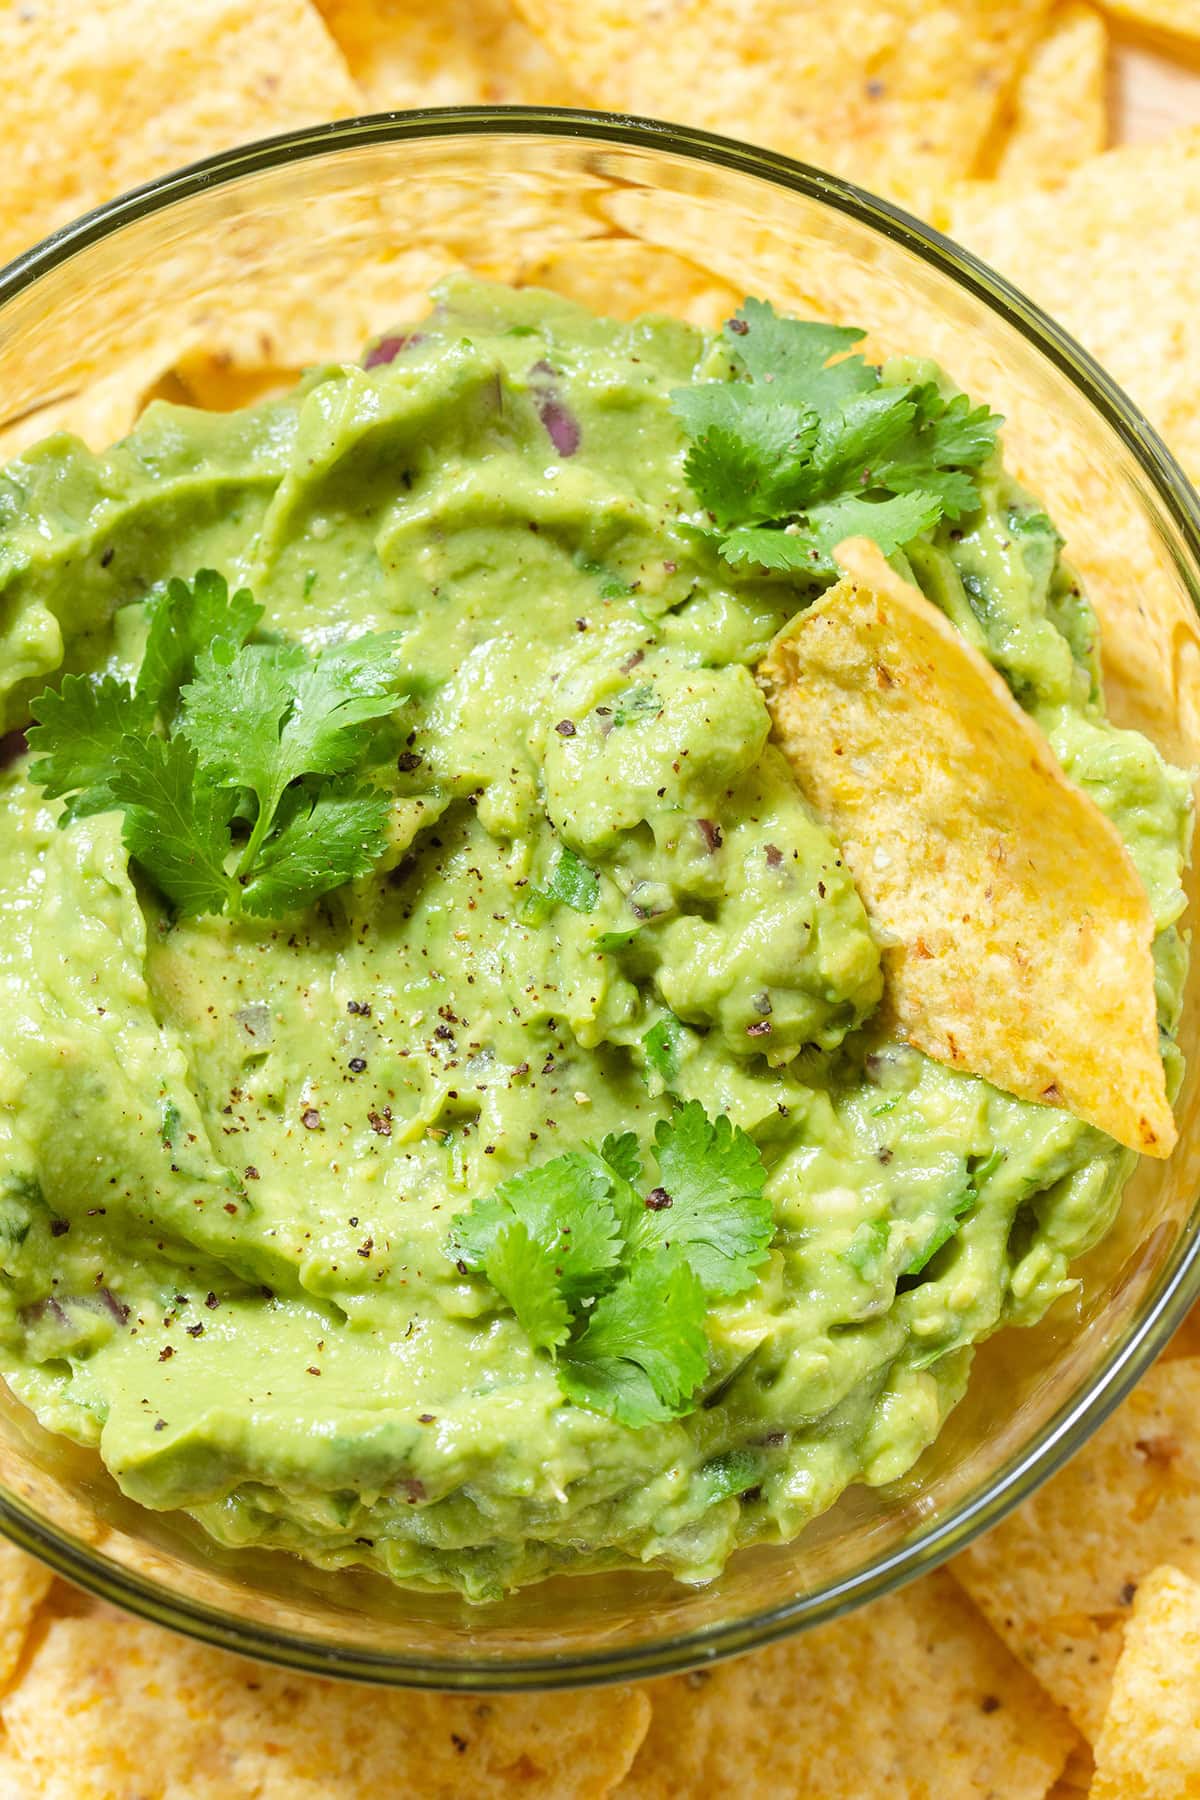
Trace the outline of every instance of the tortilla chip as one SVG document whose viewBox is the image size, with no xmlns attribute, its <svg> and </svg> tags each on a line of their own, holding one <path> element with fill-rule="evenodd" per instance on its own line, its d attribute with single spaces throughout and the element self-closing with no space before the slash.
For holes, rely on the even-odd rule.
<svg viewBox="0 0 1200 1800">
<path fill-rule="evenodd" d="M 649 1685 L 653 1711 L 649 1732 L 614 1800 L 677 1800 L 683 1796 L 739 1796 L 741 1800 L 775 1800 L 788 1795 L 820 1796 L 820 1800 L 862 1800 L 866 1796 L 937 1794 L 937 1800 L 964 1800 L 989 1793 L 1010 1800 L 1041 1800 L 1063 1766 L 1076 1735 L 945 1574 L 939 1572 L 834 1623 L 732 1663 Z"/>
<path fill-rule="evenodd" d="M 939 224 L 1020 286 L 1073 333 L 1144 410 L 1195 480 L 1200 478 L 1200 410 L 1195 401 L 1195 370 L 1200 367 L 1200 164 L 1199 127 L 1156 145 L 1112 151 L 1093 159 L 1059 183 L 1018 195 L 985 183 L 967 184 L 952 195 Z"/>
<path fill-rule="evenodd" d="M 1141 25 L 1186 38 L 1200 40 L 1200 11 L 1195 0 L 1104 0 L 1106 10 L 1115 15 Z"/>
<path fill-rule="evenodd" d="M 1014 700 L 1002 678 L 918 590 L 892 573 L 876 546 L 857 539 L 836 552 L 849 575 L 781 634 L 760 670 L 777 733 L 808 799 L 837 835 L 882 947 L 887 997 L 908 1040 L 936 1060 L 978 1075 L 1023 1098 L 1064 1107 L 1132 1147 L 1165 1157 L 1176 1138 L 1157 1041 L 1150 901 L 1115 828 L 1064 774 L 1040 731 Z"/>
<path fill-rule="evenodd" d="M 1113 1680 L 1108 1708 L 1095 1750 L 1096 1772 L 1090 1793 L 1093 1800 L 1181 1800 L 1200 1791 L 1200 1587 L 1175 1567 L 1157 1567 L 1139 1586 Z"/>
<path fill-rule="evenodd" d="M 1045 35 L 1035 46 L 1014 91 L 1005 130 L 994 156 L 983 171 L 1013 184 L 1044 180 L 1048 172 L 1063 173 L 1102 151 L 1108 140 L 1108 106 L 1107 95 L 1108 31 L 1101 14 L 1081 0 L 1068 0 L 1051 15 Z"/>
<path fill-rule="evenodd" d="M 306 0 L 87 0 L 30 0 L 29 4 L 0 7 L 0 58 L 6 70 L 20 70 L 20 78 L 6 81 L 0 132 L 6 175 L 0 206 L 0 256 L 9 257 L 75 216 L 126 189 L 172 169 L 248 139 L 359 112 L 362 103 L 339 50 Z"/>
<path fill-rule="evenodd" d="M 367 111 L 476 103 L 581 104 L 571 96 L 569 80 L 534 34 L 515 16 L 506 0 L 440 0 L 435 6 L 418 0 L 315 0 L 363 93 Z"/>
<path fill-rule="evenodd" d="M 157 344 L 116 364 L 106 375 L 0 427 L 0 463 L 6 462 L 54 432 L 67 431 L 81 438 L 92 449 L 99 452 L 128 434 L 150 401 L 158 398 L 192 404 L 192 396 L 174 371 L 174 364 L 181 353 L 178 346 Z"/>
<path fill-rule="evenodd" d="M 628 320 L 645 313 L 666 313 L 704 327 L 715 327 L 737 310 L 743 295 L 708 271 L 667 250 L 630 238 L 595 238 L 564 246 L 520 268 L 514 278 L 518 285 L 542 286 L 604 315 Z"/>
<path fill-rule="evenodd" d="M 612 0 L 586 7 L 575 0 L 515 0 L 517 9 L 594 105 L 673 119 L 746 138 L 850 177 L 863 185 L 913 199 L 934 184 L 972 171 L 1012 79 L 1037 37 L 1049 9 L 1046 0 L 939 0 L 763 0 L 680 0 L 666 11 L 654 0 Z"/>
<path fill-rule="evenodd" d="M 7 1687 L 20 1662 L 30 1625 L 53 1579 L 50 1569 L 7 1542 L 0 1539 L 0 1691 Z"/>
<path fill-rule="evenodd" d="M 1081 1738 L 1075 1745 L 1068 1757 L 1061 1776 L 1049 1792 L 1046 1800 L 1087 1800 L 1094 1771 L 1094 1763 L 1090 1747 Z"/>
<path fill-rule="evenodd" d="M 1174 1359 L 1182 1357 L 1200 1356 L 1200 1306 L 1194 1306 L 1185 1317 L 1162 1353 L 1163 1359 Z"/>
<path fill-rule="evenodd" d="M 598 1800 L 626 1772 L 647 1727 L 651 1704 L 634 1688 L 492 1698 L 378 1690 L 288 1673 L 216 1651 L 97 1605 L 90 1615 L 52 1618 L 21 1680 L 0 1704 L 9 1750 L 42 1800 L 135 1800 L 164 1793 L 202 1800 L 249 1794 L 272 1800 L 378 1800 L 381 1795 L 420 1794 L 423 1800 L 485 1800 L 518 1792 L 529 1800 Z"/>
<path fill-rule="evenodd" d="M 1077 1456 L 1016 1512 L 954 1561 L 952 1570 L 1012 1650 L 1093 1743 L 1099 1735 L 1131 1605 L 1139 1583 L 1148 1570 L 1169 1559 L 1196 1581 L 1200 1574 L 1200 1358 L 1160 1362 Z"/>
<path fill-rule="evenodd" d="M 415 321 L 428 311 L 430 288 L 461 263 L 455 253 L 415 247 L 384 256 L 375 245 L 340 255 L 328 252 L 313 270 L 239 268 L 231 257 L 223 290 L 156 294 L 144 284 L 139 303 L 148 310 L 122 315 L 114 299 L 111 313 L 96 321 L 96 333 L 55 354 L 53 324 L 48 324 L 23 369 L 35 393 L 38 376 L 69 379 L 68 392 L 57 391 L 42 405 L 25 404 L 18 417 L 0 426 L 0 463 L 56 430 L 73 431 L 97 450 L 126 435 L 151 399 L 159 398 L 219 411 L 251 403 L 289 388 L 304 368 L 316 363 L 359 360 L 371 338 L 395 323 Z M 104 357 L 101 373 L 93 365 L 97 353 Z"/>
</svg>

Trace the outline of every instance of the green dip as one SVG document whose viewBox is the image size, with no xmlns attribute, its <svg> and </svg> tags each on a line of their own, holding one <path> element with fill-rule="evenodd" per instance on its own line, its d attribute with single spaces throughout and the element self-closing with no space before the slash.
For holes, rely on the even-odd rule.
<svg viewBox="0 0 1200 1800">
<path fill-rule="evenodd" d="M 366 1563 L 404 1584 L 450 1586 L 479 1601 L 554 1572 L 656 1561 L 690 1582 L 712 1578 L 738 1545 L 793 1536 L 850 1483 L 886 1484 L 907 1471 L 965 1389 L 974 1343 L 1006 1323 L 1031 1323 L 1072 1287 L 1070 1263 L 1109 1227 L 1134 1157 L 1095 1129 L 933 1063 L 880 1028 L 880 956 L 836 843 L 806 808 L 777 749 L 752 668 L 809 592 L 793 580 L 730 569 L 694 531 L 670 389 L 723 366 L 713 338 L 663 317 L 617 325 L 550 296 L 463 281 L 448 284 L 419 332 L 385 342 L 374 365 L 313 370 L 288 397 L 225 416 L 155 402 L 130 437 L 102 457 L 59 434 L 0 474 L 0 730 L 25 726 L 29 700 L 62 670 L 131 672 L 142 653 L 146 597 L 205 566 L 253 589 L 271 629 L 315 647 L 364 630 L 401 629 L 408 690 L 388 852 L 377 872 L 285 922 L 174 919 L 122 849 L 119 814 L 56 825 L 61 808 L 28 780 L 19 740 L 0 778 L 0 1371 L 46 1427 L 96 1449 L 125 1492 L 151 1508 L 186 1508 L 222 1543 L 283 1548 L 328 1568 Z M 777 1232 L 753 1287 L 711 1307 L 705 1402 L 681 1418 L 635 1430 L 563 1397 L 553 1369 L 486 1281 L 458 1269 L 446 1246 L 454 1213 L 525 1166 L 629 1128 L 642 1143 L 689 1098 L 745 1129 L 761 1149 Z M 1068 771 L 1120 829 L 1152 899 L 1163 1052 L 1175 1087 L 1188 784 L 1144 739 L 1105 721 L 1094 622 L 1047 517 L 995 460 L 982 471 L 980 512 L 910 545 L 907 565 L 926 593 L 999 668 Z M 565 850 L 595 872 L 571 898 L 539 903 Z"/>
</svg>

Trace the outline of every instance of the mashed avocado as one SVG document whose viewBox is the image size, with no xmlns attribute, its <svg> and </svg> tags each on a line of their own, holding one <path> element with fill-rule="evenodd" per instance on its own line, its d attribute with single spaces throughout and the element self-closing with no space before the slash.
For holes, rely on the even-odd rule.
<svg viewBox="0 0 1200 1800">
<path fill-rule="evenodd" d="M 288 397 L 222 417 L 155 402 L 130 438 L 99 458 L 71 437 L 53 437 L 0 475 L 0 730 L 26 726 L 30 699 L 64 670 L 131 672 L 164 581 L 210 567 L 254 591 L 269 630 L 315 648 L 364 631 L 401 631 L 404 689 L 386 853 L 376 870 L 283 922 L 176 917 L 130 861 L 114 812 L 59 825 L 16 738 L 0 782 L 0 1370 L 46 1426 L 96 1448 L 126 1493 L 152 1508 L 187 1508 L 224 1544 L 269 1546 L 483 1599 L 553 1572 L 656 1560 L 690 1581 L 712 1577 L 737 1545 L 793 1536 L 851 1482 L 886 1483 L 908 1469 L 965 1388 L 974 1342 L 1006 1323 L 1030 1323 L 1071 1286 L 1070 1263 L 1109 1226 L 1133 1157 L 1095 1129 L 926 1060 L 880 1023 L 880 955 L 837 845 L 806 807 L 770 735 L 753 666 L 814 586 L 725 563 L 695 530 L 670 390 L 720 366 L 713 340 L 675 320 L 613 324 L 551 297 L 459 281 L 418 329 L 385 339 L 366 365 L 313 370 Z M 692 1099 L 746 1131 L 761 1151 L 776 1231 L 752 1286 L 710 1308 L 703 1405 L 637 1430 L 563 1396 L 550 1359 L 448 1246 L 453 1217 L 506 1176 L 616 1132 L 650 1144 L 657 1124 Z M 1164 1053 L 1174 1082 L 1187 786 L 1146 741 L 1105 721 L 1094 622 L 1048 518 L 992 458 L 981 473 L 979 511 L 906 547 L 913 578 L 1003 673 L 1070 773 L 1120 829 L 1152 898 Z"/>
</svg>

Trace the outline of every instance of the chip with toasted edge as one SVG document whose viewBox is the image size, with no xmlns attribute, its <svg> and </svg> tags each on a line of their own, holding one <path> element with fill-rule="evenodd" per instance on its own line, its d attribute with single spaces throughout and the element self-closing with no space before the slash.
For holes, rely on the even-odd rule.
<svg viewBox="0 0 1200 1800">
<path fill-rule="evenodd" d="M 472 103 L 583 104 L 571 91 L 567 73 L 557 66 L 543 44 L 514 13 L 507 0 L 441 0 L 434 6 L 423 0 L 316 0 L 317 7 L 342 51 L 371 111 Z"/>
<path fill-rule="evenodd" d="M 1125 1402 L 1067 1466 L 1016 1511 L 955 1560 L 949 1567 L 1012 1650 L 1093 1743 L 1099 1737 L 1136 1587 L 1150 1569 L 1168 1560 L 1200 1582 L 1200 1357 L 1157 1363 Z"/>
<path fill-rule="evenodd" d="M 586 7 L 573 0 L 516 0 L 516 7 L 592 105 L 678 120 L 765 145 L 912 201 L 940 182 L 970 173 L 1004 97 L 1049 12 L 1048 0 L 942 0 L 933 8 L 924 0 L 771 0 L 677 0 L 666 17 L 656 0 L 610 0 Z"/>
<path fill-rule="evenodd" d="M 1018 1097 L 1066 1108 L 1129 1146 L 1163 1158 L 1176 1140 L 1157 1038 L 1150 901 L 1115 827 L 1066 777 L 1041 732 L 1015 701 L 1001 677 L 917 589 L 893 573 L 874 544 L 852 539 L 835 553 L 848 576 L 780 635 L 759 670 L 779 739 L 806 796 L 838 836 L 881 947 L 888 1003 L 906 1039 L 939 1062 L 980 1076 Z"/>
<path fill-rule="evenodd" d="M 782 1796 L 820 1796 L 820 1800 L 862 1800 L 863 1796 L 936 1794 L 938 1800 L 969 1800 L 988 1793 L 1009 1800 L 1043 1800 L 1077 1738 L 1067 1721 L 1014 1660 L 950 1578 L 940 1571 L 843 1619 L 787 1642 L 706 1671 L 653 1683 L 648 1688 L 653 1708 L 650 1730 L 614 1800 L 680 1800 L 681 1796 L 738 1795 L 743 1800 L 776 1800 Z"/>
<path fill-rule="evenodd" d="M 0 1540 L 0 1692 L 7 1688 L 21 1660 L 30 1626 L 54 1578 L 49 1569 L 8 1542 Z"/>
<path fill-rule="evenodd" d="M 521 266 L 513 278 L 517 285 L 543 286 L 602 315 L 630 320 L 648 313 L 665 313 L 703 327 L 714 328 L 735 312 L 743 296 L 717 276 L 669 250 L 632 238 L 591 238 L 557 247 L 550 253 Z"/>
<path fill-rule="evenodd" d="M 1200 1585 L 1171 1565 L 1155 1568 L 1139 1585 L 1113 1679 L 1107 1711 L 1095 1747 L 1095 1774 L 1090 1800 L 1184 1800 L 1200 1792 Z"/>
<path fill-rule="evenodd" d="M 987 160 L 982 169 L 1009 183 L 1045 180 L 1047 173 L 1061 174 L 1104 149 L 1108 138 L 1107 65 L 1108 59 L 1108 30 L 1102 15 L 1082 0 L 1065 0 L 1049 18 L 1045 35 L 1036 44 L 1015 87 L 994 156 Z"/>
<path fill-rule="evenodd" d="M 529 1800 L 598 1800 L 624 1775 L 647 1728 L 651 1706 L 644 1693 L 629 1687 L 580 1692 L 489 1697 L 378 1690 L 273 1669 L 206 1647 L 96 1604 L 83 1616 L 51 1617 L 17 1685 L 0 1703 L 7 1750 L 40 1800 L 113 1800 L 116 1795 L 186 1795 L 189 1800 L 228 1800 L 229 1795 L 254 1795 L 266 1800 L 377 1800 L 381 1795 L 418 1794 L 425 1800 L 509 1800 L 516 1791 Z"/>
<path fill-rule="evenodd" d="M 70 219 L 131 186 L 244 140 L 359 112 L 362 103 L 343 57 L 308 0 L 88 0 L 38 0 L 37 5 L 0 7 L 0 65 L 20 76 L 6 80 L 0 130 L 6 177 L 0 201 L 0 256 L 11 257 Z"/>
</svg>

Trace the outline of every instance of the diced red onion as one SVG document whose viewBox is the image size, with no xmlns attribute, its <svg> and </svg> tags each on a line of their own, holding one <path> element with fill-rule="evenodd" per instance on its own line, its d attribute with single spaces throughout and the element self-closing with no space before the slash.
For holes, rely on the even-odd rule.
<svg viewBox="0 0 1200 1800">
<path fill-rule="evenodd" d="M 415 346 L 424 341 L 424 333 L 412 333 L 390 334 L 381 337 L 369 348 L 363 360 L 363 367 L 367 370 L 379 366 L 389 364 L 404 350 Z"/>
</svg>

